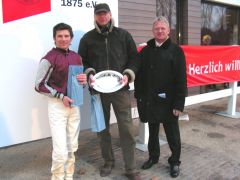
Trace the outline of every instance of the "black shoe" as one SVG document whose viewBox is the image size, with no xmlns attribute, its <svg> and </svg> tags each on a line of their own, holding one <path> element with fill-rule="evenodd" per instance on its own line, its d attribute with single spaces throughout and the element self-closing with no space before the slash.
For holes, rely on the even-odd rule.
<svg viewBox="0 0 240 180">
<path fill-rule="evenodd" d="M 151 168 L 154 164 L 158 163 L 158 160 L 149 159 L 148 161 L 144 162 L 144 163 L 141 168 L 142 169 L 146 170 L 147 169 Z"/>
<path fill-rule="evenodd" d="M 100 175 L 101 177 L 105 177 L 111 174 L 112 169 L 114 168 L 114 164 L 107 164 L 105 163 L 100 169 Z"/>
<path fill-rule="evenodd" d="M 170 173 L 171 177 L 175 178 L 175 177 L 179 176 L 180 172 L 180 170 L 179 165 L 170 165 Z"/>
</svg>

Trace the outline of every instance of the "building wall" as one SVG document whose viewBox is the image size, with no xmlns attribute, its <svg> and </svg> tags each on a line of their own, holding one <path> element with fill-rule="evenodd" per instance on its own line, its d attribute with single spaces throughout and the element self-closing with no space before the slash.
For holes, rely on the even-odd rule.
<svg viewBox="0 0 240 180">
<path fill-rule="evenodd" d="M 183 11 L 182 9 L 183 16 L 182 21 L 183 19 L 182 34 L 183 44 L 186 45 L 200 45 L 201 43 L 201 0 L 184 0 L 182 1 Z M 200 88 L 199 86 L 195 86 L 197 87 L 188 88 L 188 95 L 192 95 L 197 94 L 200 92 Z"/>
<path fill-rule="evenodd" d="M 125 28 L 127 30 L 131 33 L 136 43 L 139 44 L 145 42 L 153 36 L 151 31 L 152 25 L 153 20 L 156 15 L 156 0 L 137 0 L 139 1 L 133 0 L 119 0 L 119 27 Z M 194 45 L 201 45 L 201 0 L 182 0 L 181 2 L 183 6 L 183 16 L 182 14 L 183 25 L 182 34 L 183 44 Z"/>
<path fill-rule="evenodd" d="M 183 44 L 194 45 L 200 45 L 201 43 L 201 0 L 184 0 L 183 3 Z"/>
<path fill-rule="evenodd" d="M 149 1 L 143 0 L 119 0 L 119 27 L 123 28 L 129 31 L 132 35 L 137 45 L 145 42 L 151 38 L 153 38 L 151 28 L 152 30 L 152 23 L 154 19 L 156 16 L 156 0 L 147 0 Z"/>
</svg>

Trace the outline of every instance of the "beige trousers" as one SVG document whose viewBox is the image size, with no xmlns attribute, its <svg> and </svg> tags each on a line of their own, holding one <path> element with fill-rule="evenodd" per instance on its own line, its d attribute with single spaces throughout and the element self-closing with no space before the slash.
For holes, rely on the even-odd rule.
<svg viewBox="0 0 240 180">
<path fill-rule="evenodd" d="M 73 107 L 69 108 L 64 106 L 62 100 L 57 99 L 53 98 L 49 98 L 48 103 L 48 109 L 49 121 L 52 137 L 53 150 L 52 155 L 52 166 L 51 168 L 52 176 L 51 180 L 72 180 L 73 178 L 74 171 L 75 157 L 74 153 L 78 148 L 78 139 L 80 128 L 80 112 L 79 107 Z"/>
</svg>

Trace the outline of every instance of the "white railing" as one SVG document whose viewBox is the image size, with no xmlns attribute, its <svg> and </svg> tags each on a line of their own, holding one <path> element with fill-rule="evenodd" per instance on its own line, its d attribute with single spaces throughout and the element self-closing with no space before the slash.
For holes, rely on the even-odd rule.
<svg viewBox="0 0 240 180">
<path fill-rule="evenodd" d="M 232 84 L 231 82 L 228 89 L 220 90 L 212 92 L 186 97 L 185 106 L 189 106 L 191 105 L 209 101 L 225 97 L 229 97 L 227 109 L 225 112 L 219 112 L 216 114 L 240 120 L 240 114 L 237 110 L 237 95 L 240 94 L 240 87 L 237 86 L 237 82 L 233 82 Z M 136 148 L 137 148 L 143 151 L 147 151 L 147 145 L 149 133 L 148 132 L 148 124 L 146 123 L 141 123 L 140 121 L 139 131 L 139 135 L 137 138 L 137 143 Z M 135 107 L 133 110 L 133 114 L 134 118 L 138 117 L 137 109 Z M 182 119 L 181 118 L 185 119 L 187 115 L 184 115 L 185 117 L 179 117 L 180 121 Z M 165 142 L 160 139 L 160 144 L 165 144 L 163 143 Z M 133 88 L 134 87 L 130 88 L 133 89 Z M 188 119 L 188 114 L 187 117 Z"/>
</svg>

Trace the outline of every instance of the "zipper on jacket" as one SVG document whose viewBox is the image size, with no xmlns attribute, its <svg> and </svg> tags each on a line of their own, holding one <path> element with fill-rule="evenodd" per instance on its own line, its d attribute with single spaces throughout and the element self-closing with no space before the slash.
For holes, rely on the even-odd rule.
<svg viewBox="0 0 240 180">
<path fill-rule="evenodd" d="M 108 40 L 106 36 L 105 40 L 106 50 L 106 54 L 107 58 L 106 56 L 107 66 L 108 71 L 110 69 L 109 65 L 109 61 L 108 56 L 109 56 L 108 47 Z"/>
</svg>

